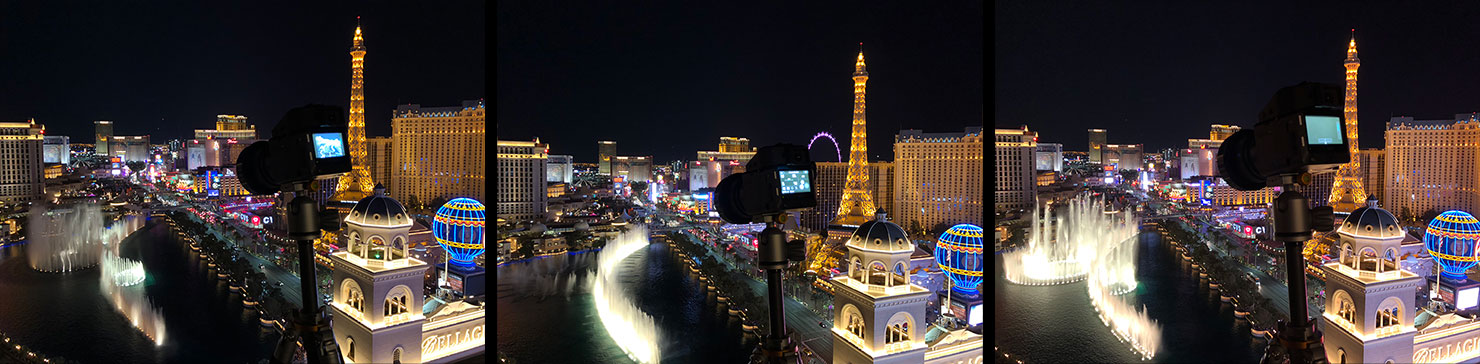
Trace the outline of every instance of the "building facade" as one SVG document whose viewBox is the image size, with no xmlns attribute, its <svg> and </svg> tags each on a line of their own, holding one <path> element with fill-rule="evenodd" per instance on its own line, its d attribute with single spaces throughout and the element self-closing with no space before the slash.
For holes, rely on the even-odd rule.
<svg viewBox="0 0 1480 364">
<path fill-rule="evenodd" d="M 1144 146 L 1141 144 L 1106 144 L 1103 150 L 1103 164 L 1108 165 L 1116 165 L 1118 170 L 1137 170 L 1143 168 L 1143 152 Z"/>
<path fill-rule="evenodd" d="M 622 176 L 626 176 L 626 183 L 637 182 L 650 182 L 652 178 L 653 161 L 651 156 L 610 156 L 611 170 L 612 177 Z"/>
<path fill-rule="evenodd" d="M 1104 147 L 1107 143 L 1107 131 L 1104 129 L 1089 129 L 1088 139 L 1089 141 L 1089 150 L 1088 152 L 1089 162 L 1095 164 L 1100 164 L 1104 163 L 1104 156 L 1103 152 Z"/>
<path fill-rule="evenodd" d="M 100 121 L 94 121 L 95 127 L 95 133 L 94 146 L 95 155 L 104 156 L 110 156 L 108 144 L 113 136 L 113 121 L 98 120 Z"/>
<path fill-rule="evenodd" d="M 1367 194 L 1374 197 L 1385 196 L 1385 154 L 1383 149 L 1370 148 L 1361 150 L 1355 157 L 1360 158 L 1359 173 L 1363 178 L 1362 185 Z"/>
<path fill-rule="evenodd" d="M 574 176 L 573 167 L 573 156 L 567 155 L 550 155 L 547 167 L 546 182 L 558 182 L 568 184 L 572 182 Z"/>
<path fill-rule="evenodd" d="M 461 107 L 424 108 L 416 104 L 398 106 L 392 118 L 392 164 L 390 173 L 395 181 L 390 195 L 404 199 L 414 195 L 421 201 L 431 201 L 438 198 L 450 200 L 457 197 L 467 197 L 482 201 L 486 190 L 485 106 L 482 100 L 463 102 Z M 543 161 L 540 165 L 540 190 L 543 191 Z M 544 156 L 548 151 L 542 149 L 537 154 Z"/>
<path fill-rule="evenodd" d="M 1026 210 L 1034 207 L 1036 203 L 1035 182 L 1033 154 L 1036 150 L 1036 134 L 1025 127 L 1021 129 L 995 129 L 995 160 L 994 164 L 995 182 L 994 209 L 998 211 L 1011 210 Z M 896 160 L 899 165 L 896 180 L 901 190 L 896 192 L 896 199 L 900 210 L 911 207 L 904 202 L 914 198 L 902 186 L 913 186 L 923 182 L 905 174 L 904 161 L 898 154 L 899 147 L 896 147 Z M 1103 144 L 1100 148 L 1094 148 L 1089 152 L 1092 163 L 1100 163 L 1096 155 L 1103 151 Z"/>
<path fill-rule="evenodd" d="M 411 256 L 409 232 L 414 224 L 402 204 L 384 195 L 384 189 L 377 189 L 372 196 L 357 202 L 345 218 L 346 249 L 330 253 L 332 272 L 332 298 L 325 308 L 332 316 L 334 338 L 345 363 L 443 363 L 454 362 L 485 351 L 486 309 L 481 305 L 440 295 L 426 295 L 423 280 L 430 265 Z"/>
<path fill-rule="evenodd" d="M 817 173 L 816 182 L 816 199 L 817 203 L 815 207 L 801 212 L 798 225 L 813 232 L 822 232 L 827 228 L 827 224 L 835 218 L 841 200 L 844 184 L 847 174 L 847 162 L 816 162 Z"/>
<path fill-rule="evenodd" d="M 217 119 L 215 129 L 195 129 L 195 139 L 227 139 L 254 140 L 258 138 L 254 125 L 247 125 L 247 116 L 235 115 L 226 115 L 216 115 Z"/>
<path fill-rule="evenodd" d="M 70 164 L 71 158 L 69 136 L 51 135 L 43 137 L 43 163 Z"/>
<path fill-rule="evenodd" d="M 0 201 L 8 203 L 17 203 L 30 201 L 40 196 L 43 192 L 44 177 L 43 173 L 42 150 L 44 139 L 41 133 L 42 129 L 32 120 L 28 122 L 21 121 L 13 122 L 0 122 Z"/>
<path fill-rule="evenodd" d="M 1384 204 L 1390 211 L 1411 216 L 1421 215 L 1430 210 L 1444 211 L 1449 210 L 1480 211 L 1480 114 L 1456 114 L 1454 119 L 1417 120 L 1412 117 L 1392 117 L 1386 127 L 1384 153 L 1385 163 Z"/>
<path fill-rule="evenodd" d="M 149 136 L 146 135 L 142 136 L 112 136 L 109 143 L 110 155 L 122 158 L 125 162 L 148 162 L 151 158 L 151 146 Z"/>
<path fill-rule="evenodd" d="M 398 189 L 394 187 L 396 180 L 392 178 L 393 154 L 393 145 L 391 137 L 369 137 L 367 140 L 367 163 L 370 168 L 372 179 L 385 186 L 388 191 L 394 191 Z M 231 158 L 234 162 L 235 157 Z M 234 152 L 236 155 L 240 152 Z"/>
<path fill-rule="evenodd" d="M 907 223 L 918 222 L 925 230 L 942 223 L 952 225 L 967 223 L 981 226 L 985 215 L 983 190 L 985 181 L 982 165 L 983 140 L 981 127 L 967 127 L 962 133 L 924 133 L 918 130 L 903 130 L 896 137 L 894 147 L 894 208 L 897 221 Z M 1008 198 L 1017 198 L 1006 202 L 1017 203 L 1024 208 L 1030 207 L 1036 199 L 1035 166 L 1036 134 L 1025 130 L 1007 129 L 1016 132 L 1028 144 L 1011 148 L 1014 178 Z M 1004 180 L 999 178 L 999 191 Z M 1003 150 L 999 147 L 999 159 Z"/>
<path fill-rule="evenodd" d="M 1064 163 L 1062 144 L 1054 143 L 1039 143 L 1035 155 L 1035 169 L 1041 171 L 1047 171 L 1062 172 Z"/>
<path fill-rule="evenodd" d="M 498 141 L 498 206 L 497 213 L 499 218 L 515 221 L 536 220 L 543 218 L 547 207 L 546 166 L 548 162 L 547 147 L 536 139 L 532 141 Z"/>
<path fill-rule="evenodd" d="M 895 208 L 893 204 L 894 200 L 894 191 L 893 187 L 894 173 L 894 164 L 891 162 L 877 162 L 870 163 L 869 167 L 871 172 L 870 179 L 873 189 L 873 195 L 877 206 L 888 211 L 893 211 Z"/>
<path fill-rule="evenodd" d="M 1211 125 L 1210 139 L 1220 141 L 1224 140 L 1241 129 L 1239 126 L 1215 124 Z"/>
<path fill-rule="evenodd" d="M 616 155 L 617 150 L 616 149 L 617 145 L 615 141 L 598 141 L 598 174 L 610 176 L 611 174 L 611 157 Z"/>
</svg>

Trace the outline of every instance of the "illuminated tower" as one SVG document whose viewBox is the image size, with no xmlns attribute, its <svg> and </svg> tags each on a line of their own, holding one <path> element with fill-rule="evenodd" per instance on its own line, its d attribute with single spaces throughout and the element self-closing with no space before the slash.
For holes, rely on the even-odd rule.
<svg viewBox="0 0 1480 364">
<path fill-rule="evenodd" d="M 333 200 L 338 201 L 355 201 L 372 195 L 374 184 L 370 175 L 370 168 L 367 163 L 367 153 L 365 123 L 363 78 L 364 60 L 366 49 L 364 45 L 360 26 L 357 24 L 353 40 L 353 46 L 350 53 L 352 57 L 352 75 L 351 96 L 348 120 L 348 145 L 353 167 L 352 171 L 339 179 Z"/>
<path fill-rule="evenodd" d="M 869 364 L 892 363 L 925 363 L 928 347 L 925 333 L 929 328 L 925 302 L 932 292 L 910 282 L 908 274 L 911 256 L 916 248 L 902 228 L 888 220 L 882 210 L 875 217 L 861 224 L 851 235 L 845 245 L 847 249 L 845 260 L 847 274 L 831 278 L 830 283 L 836 293 L 835 297 L 832 362 L 837 363 Z"/>
<path fill-rule="evenodd" d="M 850 145 L 850 154 L 845 185 L 837 217 L 832 224 L 848 227 L 855 227 L 871 219 L 876 209 L 872 198 L 867 157 L 865 103 L 865 87 L 868 77 L 860 42 L 860 49 L 853 74 L 854 86 L 854 103 Z"/>
<path fill-rule="evenodd" d="M 1417 331 L 1415 324 L 1415 294 L 1424 284 L 1424 278 L 1402 268 L 1399 264 L 1401 244 L 1406 236 L 1396 217 L 1379 207 L 1376 200 L 1369 200 L 1365 206 L 1352 211 L 1337 228 L 1339 260 L 1322 265 L 1321 269 L 1327 278 L 1325 289 L 1328 298 L 1324 309 L 1319 313 L 1326 357 L 1332 363 L 1437 362 L 1455 362 L 1443 360 L 1421 360 L 1414 355 Z M 1416 340 L 1431 342 L 1433 336 Z M 1457 331 L 1466 329 L 1450 328 Z"/>
<path fill-rule="evenodd" d="M 1344 104 L 1344 113 L 1347 143 L 1351 157 L 1350 162 L 1342 166 L 1338 172 L 1328 202 L 1336 212 L 1349 212 L 1362 206 L 1367 196 L 1363 188 L 1358 149 L 1357 80 L 1359 62 L 1356 49 L 1353 30 L 1353 36 L 1349 43 L 1348 56 L 1344 63 L 1346 71 L 1346 84 Z"/>
</svg>

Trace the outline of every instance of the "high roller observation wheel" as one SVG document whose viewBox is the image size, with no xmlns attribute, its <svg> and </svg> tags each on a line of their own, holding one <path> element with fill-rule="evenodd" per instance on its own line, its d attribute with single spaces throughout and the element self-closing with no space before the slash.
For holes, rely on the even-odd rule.
<svg viewBox="0 0 1480 364">
<path fill-rule="evenodd" d="M 809 141 L 808 148 L 810 150 L 817 140 L 824 137 L 828 139 L 834 144 L 835 152 L 837 158 L 836 162 L 841 162 L 841 158 L 840 147 L 833 136 L 826 132 L 819 132 Z"/>
</svg>

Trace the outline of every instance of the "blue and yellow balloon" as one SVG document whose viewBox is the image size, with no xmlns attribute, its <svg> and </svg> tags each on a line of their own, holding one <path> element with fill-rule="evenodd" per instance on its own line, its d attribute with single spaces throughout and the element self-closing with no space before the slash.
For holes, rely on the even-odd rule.
<svg viewBox="0 0 1480 364">
<path fill-rule="evenodd" d="M 485 251 L 485 206 L 476 200 L 468 198 L 457 198 L 448 202 L 438 209 L 435 215 L 432 227 L 434 237 L 448 255 L 451 264 L 462 266 L 474 266 L 474 259 Z"/>
</svg>

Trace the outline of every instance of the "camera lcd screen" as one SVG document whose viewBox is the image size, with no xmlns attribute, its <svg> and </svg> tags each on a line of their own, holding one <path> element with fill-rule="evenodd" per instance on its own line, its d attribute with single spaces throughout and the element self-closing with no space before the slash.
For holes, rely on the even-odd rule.
<svg viewBox="0 0 1480 364">
<path fill-rule="evenodd" d="M 1310 115 L 1305 118 L 1306 124 L 1308 144 L 1315 145 L 1339 145 L 1344 144 L 1342 134 L 1342 125 L 1339 117 L 1331 116 L 1322 116 Z"/>
<path fill-rule="evenodd" d="M 341 157 L 345 157 L 345 151 L 344 138 L 342 133 L 313 133 L 312 136 L 315 158 L 320 159 Z"/>
<path fill-rule="evenodd" d="M 781 192 L 783 194 L 808 193 L 812 191 L 809 175 L 809 171 L 805 170 L 781 170 L 777 172 L 779 177 Z"/>
</svg>

